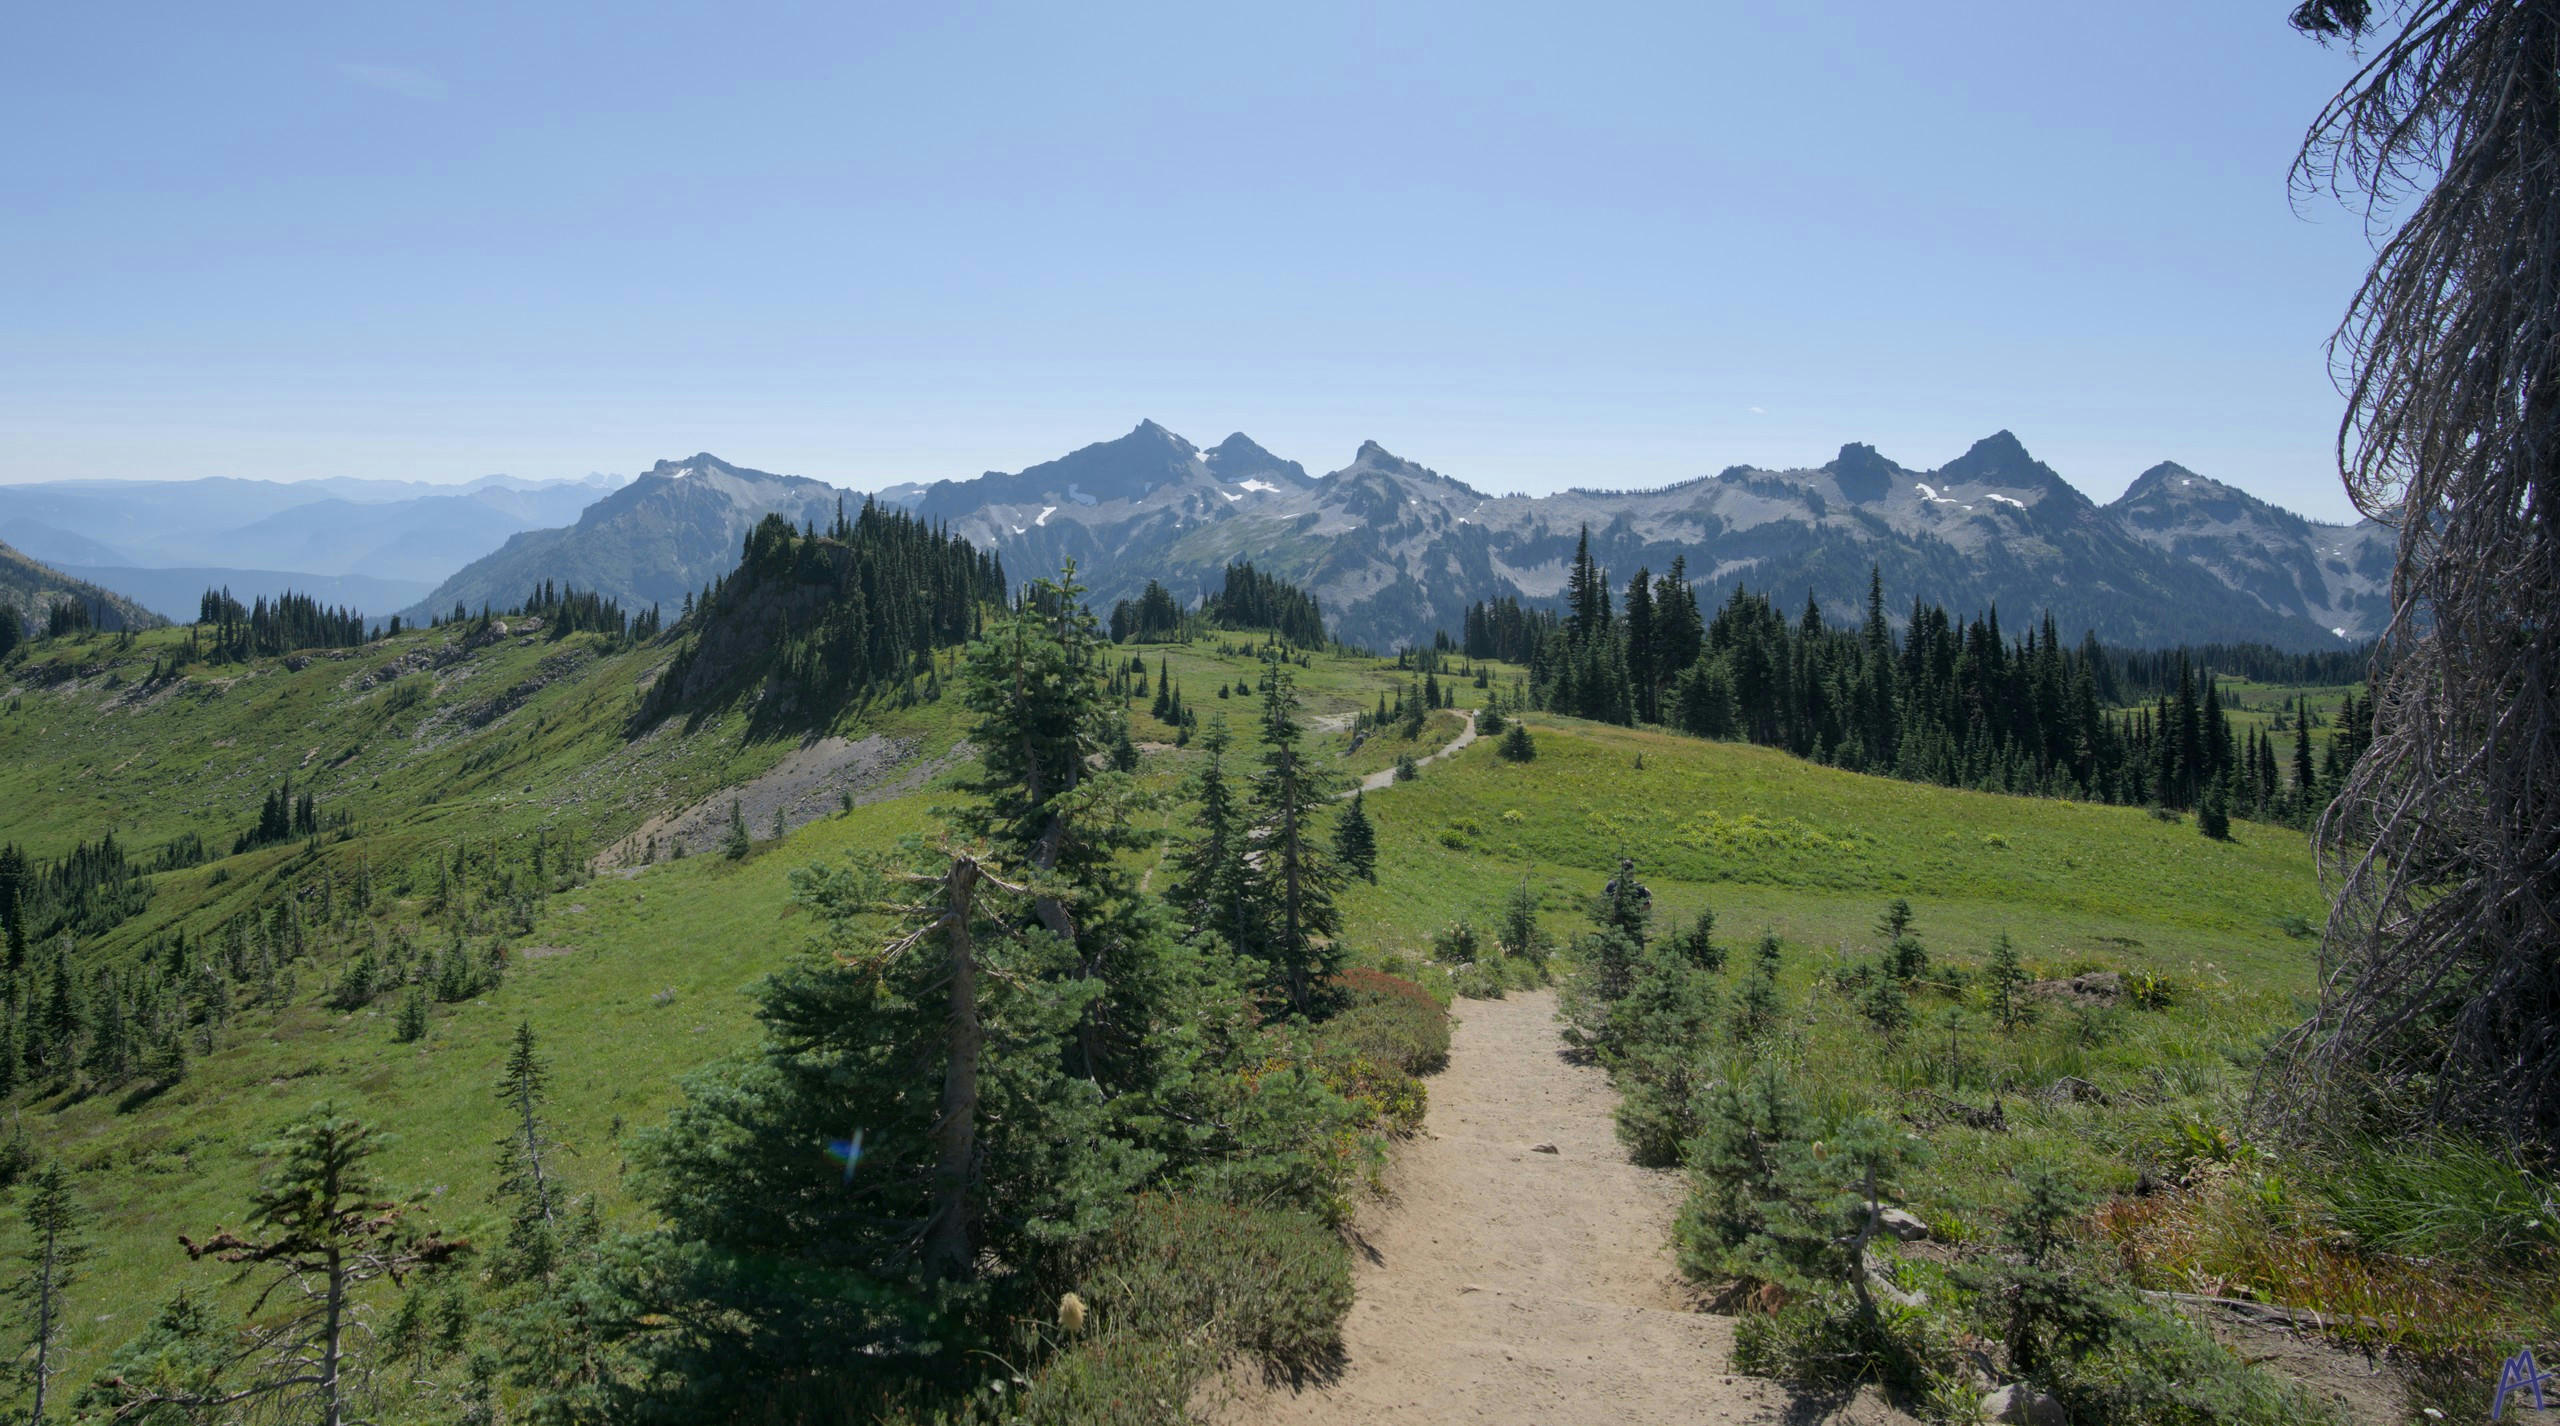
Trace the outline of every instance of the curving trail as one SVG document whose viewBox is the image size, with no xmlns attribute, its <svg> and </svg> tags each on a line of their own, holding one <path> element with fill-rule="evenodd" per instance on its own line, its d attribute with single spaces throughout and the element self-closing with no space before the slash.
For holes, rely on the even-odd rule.
<svg viewBox="0 0 2560 1426">
<path fill-rule="evenodd" d="M 1418 765 L 1425 765 L 1453 756 L 1477 740 L 1476 710 L 1462 710 L 1465 717 L 1465 726 L 1453 740 L 1438 750 L 1416 760 Z M 1394 769 L 1391 767 L 1365 776 L 1355 790 L 1363 792 L 1382 790 L 1394 783 Z M 1348 799 L 1352 794 L 1350 790 L 1338 794 L 1337 800 Z"/>
<path fill-rule="evenodd" d="M 1544 991 L 1497 1001 L 1463 1001 L 1449 1067 L 1431 1081 L 1427 1130 L 1398 1149 L 1387 1199 L 1362 1216 L 1355 1302 L 1344 1331 L 1347 1365 L 1338 1378 L 1301 1389 L 1245 1381 L 1208 1413 L 1226 1426 L 1435 1426 L 1567 1423 L 1770 1423 L 1880 1426 L 1912 1420 L 1868 1395 L 1836 1401 L 1802 1398 L 1778 1384 L 1728 1372 L 1731 1320 L 1691 1311 L 1667 1243 L 1681 1188 L 1675 1175 L 1634 1166 L 1614 1139 L 1614 1095 L 1601 1071 L 1564 1060 L 1554 1022 L 1554 994 Z"/>
</svg>

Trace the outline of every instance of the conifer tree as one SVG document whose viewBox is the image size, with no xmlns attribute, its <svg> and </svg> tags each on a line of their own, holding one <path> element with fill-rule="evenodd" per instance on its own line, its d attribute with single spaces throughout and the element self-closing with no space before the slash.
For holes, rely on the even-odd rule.
<svg viewBox="0 0 2560 1426">
<path fill-rule="evenodd" d="M 979 1271 L 989 1261 L 1025 1268 L 1106 1222 L 1153 1160 L 1113 1130 L 1113 1106 L 1072 1068 L 1084 1013 L 1106 987 L 1075 973 L 1073 943 L 1045 931 L 1033 905 L 1065 888 L 997 870 L 988 854 L 955 843 L 886 863 L 810 867 L 793 874 L 794 899 L 820 923 L 819 955 L 786 966 L 763 991 L 758 1013 L 768 1033 L 761 1052 L 694 1079 L 685 1102 L 642 1152 L 642 1189 L 665 1222 L 629 1263 L 635 1302 L 611 1314 L 644 1369 L 634 1383 L 657 1418 L 712 1421 L 802 1420 L 934 1374 L 950 1352 L 992 1342 L 971 1325 L 987 1296 Z M 885 914 L 900 928 L 884 944 L 875 929 Z"/>
<path fill-rule="evenodd" d="M 266 1281 L 256 1300 L 262 1306 L 246 1329 L 249 1381 L 224 1383 L 203 1397 L 127 1399 L 128 1408 L 158 1403 L 204 1409 L 253 1405 L 342 1426 L 370 1376 L 359 1326 L 367 1310 L 362 1289 L 383 1277 L 397 1281 L 456 1262 L 469 1251 L 466 1243 L 440 1235 L 418 1215 L 415 1203 L 386 1199 L 369 1161 L 384 1143 L 376 1130 L 323 1102 L 261 1149 L 272 1161 L 251 1199 L 248 1234 L 219 1230 L 203 1242 L 179 1238 L 189 1257 L 238 1265 L 246 1278 Z"/>
<path fill-rule="evenodd" d="M 1496 935 L 1497 944 L 1505 955 L 1526 961 L 1544 972 L 1552 940 L 1538 922 L 1539 898 L 1524 872 L 1521 882 L 1506 897 L 1503 914 Z"/>
<path fill-rule="evenodd" d="M 1255 945 L 1258 935 L 1251 918 L 1252 898 L 1244 852 L 1246 820 L 1225 762 L 1233 741 L 1224 714 L 1213 716 L 1201 741 L 1205 759 L 1190 781 L 1194 835 L 1176 846 L 1169 856 L 1174 873 L 1166 895 L 1193 928 L 1211 931 L 1233 949 Z"/>
<path fill-rule="evenodd" d="M 1726 952 L 1712 939 L 1717 917 L 1712 909 L 1702 907 L 1689 929 L 1674 934 L 1671 938 L 1672 949 L 1700 969 L 1711 973 L 1723 971 L 1726 961 Z"/>
<path fill-rule="evenodd" d="M 2205 783 L 2197 813 L 2198 831 L 2207 838 L 2219 841 L 2230 839 L 2228 776 L 2215 776 Z"/>
<path fill-rule="evenodd" d="M 26 1421 L 32 1426 L 46 1422 L 52 1378 L 59 1372 L 58 1352 L 67 1316 L 67 1295 L 82 1277 L 81 1268 L 92 1253 L 87 1236 L 88 1213 L 76 1199 L 69 1174 L 58 1161 L 47 1164 L 33 1175 L 21 1213 L 28 1236 L 20 1255 L 23 1270 L 9 1286 L 9 1295 L 18 1303 L 24 1330 L 32 1401 Z"/>
<path fill-rule="evenodd" d="M 548 1097 L 549 1072 L 538 1052 L 536 1039 L 529 1021 L 520 1021 L 502 1072 L 498 1096 L 508 1112 L 509 1130 L 500 1142 L 498 1191 L 519 1205 L 519 1222 L 556 1228 L 558 1221 L 558 1192 L 549 1161 L 558 1146 L 542 1113 Z"/>
<path fill-rule="evenodd" d="M 1334 857 L 1347 874 L 1362 877 L 1374 883 L 1376 879 L 1376 848 L 1374 828 L 1364 811 L 1361 793 L 1357 790 L 1335 822 Z"/>
<path fill-rule="evenodd" d="M 2008 934 L 2004 932 L 1997 935 L 1985 968 L 1985 977 L 1990 1013 L 2003 1032 L 2012 1032 L 2033 1019 L 2034 1006 L 2022 995 L 2028 976 Z"/>
<path fill-rule="evenodd" d="M 1333 896 L 1341 874 L 1332 857 L 1318 847 L 1315 823 L 1329 796 L 1327 776 L 1305 753 L 1294 678 L 1284 661 L 1267 660 L 1261 680 L 1263 754 L 1252 792 L 1252 826 L 1247 843 L 1263 911 L 1264 932 L 1252 952 L 1264 962 L 1269 987 L 1283 995 L 1296 1014 L 1315 1011 L 1321 988 L 1337 967 L 1341 951 L 1332 943 L 1339 924 Z"/>
<path fill-rule="evenodd" d="M 2089 1198 L 2046 1166 L 2032 1164 L 2020 1172 L 2023 1200 L 2004 1225 L 2001 1237 L 2006 1252 L 1998 1257 L 1976 1260 L 1956 1269 L 1956 1281 L 2001 1312 L 2010 1366 L 2020 1377 L 2039 1377 L 2055 1351 L 2074 1359 L 2101 1345 L 2119 1327 L 2120 1317 L 2085 1274 L 2073 1271 L 2063 1252 L 2073 1223 L 2089 1208 Z"/>
</svg>

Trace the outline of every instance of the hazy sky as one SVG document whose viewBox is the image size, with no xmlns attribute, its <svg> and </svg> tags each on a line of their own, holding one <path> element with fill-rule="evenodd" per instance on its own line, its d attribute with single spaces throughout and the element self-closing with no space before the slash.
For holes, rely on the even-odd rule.
<svg viewBox="0 0 2560 1426">
<path fill-rule="evenodd" d="M 1237 428 L 1319 472 L 1345 463 L 1363 438 L 1490 489 L 1653 485 L 1737 464 L 1819 464 L 1850 439 L 1923 467 L 2002 427 L 2098 499 L 2168 457 L 2320 517 L 2342 517 L 2324 341 L 2370 252 L 2358 221 L 2329 205 L 2292 208 L 2285 173 L 2303 125 L 2351 63 L 2286 29 L 2284 0 L 2165 0 L 2137 7 L 1992 0 L 1957 6 L 1850 0 L 1624 6 L 1195 4 L 40 6 L 18 13 L 0 149 L 0 478 L 351 475 L 432 479 L 631 471 L 693 451 L 859 487 L 1020 467 L 1154 418 L 1206 445 Z"/>
</svg>

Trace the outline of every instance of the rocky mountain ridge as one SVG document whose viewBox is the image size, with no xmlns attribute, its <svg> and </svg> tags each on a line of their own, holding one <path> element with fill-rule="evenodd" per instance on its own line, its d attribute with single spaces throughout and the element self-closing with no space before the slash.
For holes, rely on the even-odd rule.
<svg viewBox="0 0 2560 1426">
<path fill-rule="evenodd" d="M 1316 593 L 1341 638 L 1384 647 L 1458 628 L 1468 603 L 1507 596 L 1540 602 L 1558 595 L 1582 529 L 1616 580 L 1681 559 L 1707 602 L 1743 583 L 1791 603 L 1808 592 L 1836 617 L 1854 616 L 1875 567 L 1897 609 L 1918 597 L 1968 611 L 1996 604 L 2023 618 L 2050 610 L 2063 628 L 2130 645 L 2247 639 L 2307 650 L 2371 638 L 2387 614 L 2389 528 L 2321 525 L 2169 464 L 2156 468 L 2113 504 L 2097 505 L 2002 430 L 1936 469 L 1912 469 L 1855 442 L 1824 466 L 1775 471 L 1742 466 L 1653 490 L 1569 489 L 1545 496 L 1493 495 L 1366 442 L 1345 467 L 1314 478 L 1238 434 L 1205 451 L 1150 420 L 1123 436 L 1020 471 L 882 492 L 998 551 L 1017 574 L 1074 558 L 1100 603 L 1132 594 L 1153 577 L 1188 599 L 1214 584 L 1224 564 L 1243 557 Z"/>
</svg>

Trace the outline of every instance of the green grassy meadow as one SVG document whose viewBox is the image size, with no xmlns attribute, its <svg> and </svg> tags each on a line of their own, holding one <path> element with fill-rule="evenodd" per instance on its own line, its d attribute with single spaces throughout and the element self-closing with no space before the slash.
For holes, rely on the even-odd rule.
<svg viewBox="0 0 2560 1426">
<path fill-rule="evenodd" d="M 173 929 L 197 935 L 320 863 L 378 867 L 387 886 L 352 939 L 315 948 L 287 1005 L 242 1013 L 175 1086 L 19 1097 L 7 1111 L 38 1148 L 75 1166 L 99 1244 L 68 1344 L 76 1382 L 183 1281 L 210 1288 L 218 1272 L 185 1262 L 174 1236 L 237 1220 L 259 1167 L 254 1146 L 313 1102 L 332 1096 L 399 1135 L 383 1172 L 462 1232 L 490 1233 L 497 1072 L 508 1035 L 529 1020 L 551 1058 L 569 1178 L 628 1221 L 619 1139 L 662 1118 L 687 1070 L 753 1042 L 748 988 L 808 943 L 785 894 L 791 868 L 929 832 L 964 765 L 913 793 L 812 822 L 738 860 L 698 855 L 623 874 L 567 874 L 543 885 L 526 930 L 508 930 L 505 983 L 435 1012 L 422 1042 L 394 1041 L 394 996 L 352 1012 L 327 1004 L 322 989 L 357 949 L 423 919 L 427 865 L 459 842 L 520 846 L 537 835 L 586 856 L 641 822 L 764 771 L 792 744 L 748 739 L 737 710 L 630 736 L 625 722 L 664 651 L 510 636 L 441 666 L 387 674 L 426 659 L 448 634 L 421 630 L 350 652 L 190 672 L 183 682 L 146 688 L 142 675 L 183 631 L 39 649 L 0 689 L 0 837 L 45 858 L 110 828 L 141 853 L 185 832 L 202 833 L 216 859 L 157 876 L 150 908 L 79 953 L 128 962 Z M 1506 763 L 1491 738 L 1367 800 L 1379 839 L 1378 880 L 1345 891 L 1345 938 L 1359 961 L 1421 968 L 1436 933 L 1463 918 L 1489 931 L 1504 895 L 1526 880 L 1559 939 L 1587 925 L 1588 900 L 1631 857 L 1665 931 L 1711 905 L 1738 960 L 1766 928 L 1783 940 L 1786 1003 L 1805 1074 L 1835 1096 L 2010 1095 L 2013 1133 L 1938 1127 L 1914 1205 L 1957 1242 L 1986 1231 L 2007 1169 L 2025 1155 L 2058 1156 L 2098 1184 L 2124 1191 L 2186 1136 L 2233 1125 L 2255 1050 L 2313 990 L 2311 943 L 2285 933 L 2287 917 L 2319 919 L 2324 905 L 2302 833 L 2242 823 L 2226 843 L 2143 811 L 1947 790 L 1822 768 L 1770 750 L 1531 715 L 1537 758 Z M 2100 969 L 2145 973 L 2169 988 L 2164 1008 L 1997 1035 L 1958 988 L 1920 1000 L 1920 1026 L 1891 1042 L 1870 1034 L 1821 977 L 1875 951 L 1877 912 L 1906 897 L 1936 966 L 1970 967 L 2005 933 L 2039 976 Z M 1296 672 L 1317 747 L 1344 783 L 1454 737 L 1462 719 L 1439 711 L 1410 743 L 1389 728 L 1346 754 L 1349 718 L 1418 678 L 1377 659 L 1326 653 Z M 1200 721 L 1225 713 L 1245 762 L 1257 752 L 1256 702 L 1231 691 L 1260 670 L 1242 642 L 1120 649 L 1170 673 Z M 222 857 L 268 788 L 286 776 L 353 821 L 346 836 Z M 1178 789 L 1203 755 L 1149 714 L 1141 692 L 1130 725 L 1159 831 L 1187 825 Z M 952 702 L 852 710 L 840 731 L 893 732 L 938 755 L 963 732 Z M 2123 1112 L 2028 1095 L 2068 1076 L 2100 1085 Z M 1442 678 L 1467 708 L 1485 701 L 1469 678 Z"/>
</svg>

